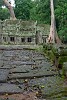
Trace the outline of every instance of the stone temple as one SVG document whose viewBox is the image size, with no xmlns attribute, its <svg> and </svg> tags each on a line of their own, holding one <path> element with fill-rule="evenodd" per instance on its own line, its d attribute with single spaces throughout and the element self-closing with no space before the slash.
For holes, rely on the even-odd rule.
<svg viewBox="0 0 67 100">
<path fill-rule="evenodd" d="M 41 44 L 46 42 L 46 38 L 48 37 L 49 33 L 49 25 L 41 24 L 35 24 L 37 23 L 33 21 L 29 21 L 15 20 L 11 20 L 7 19 L 9 20 L 0 21 L 0 44 L 7 44 L 5 45 L 10 44 L 18 45 L 27 44 L 25 45 L 32 44 Z"/>
</svg>

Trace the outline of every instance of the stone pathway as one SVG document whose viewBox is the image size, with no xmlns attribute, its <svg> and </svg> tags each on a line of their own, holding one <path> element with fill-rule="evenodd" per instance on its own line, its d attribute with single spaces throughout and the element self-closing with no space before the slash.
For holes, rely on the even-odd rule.
<svg viewBox="0 0 67 100">
<path fill-rule="evenodd" d="M 46 100 L 55 100 L 53 99 L 57 100 L 61 100 L 58 98 L 62 98 L 62 96 L 63 94 L 63 98 L 66 98 L 64 99 L 60 99 L 62 100 L 66 100 L 67 98 L 67 96 L 66 91 L 67 93 L 66 87 L 63 86 L 63 82 L 62 78 L 58 76 L 58 73 L 55 67 L 53 66 L 52 65 L 44 55 L 34 50 L 30 50 L 26 48 L 16 47 L 14 48 L 0 47 L 0 93 L 1 95 L 10 94 L 16 94 L 20 93 L 20 94 L 25 92 L 26 91 L 30 92 L 29 91 L 33 92 L 34 91 L 36 93 L 37 97 L 44 97 L 41 99 L 37 99 L 39 100 L 43 100 L 43 98 L 46 98 Z M 57 98 L 59 99 L 54 99 Z M 12 98 L 11 100 L 13 100 Z M 23 100 L 22 98 L 21 100 Z M 32 100 L 34 100 L 33 98 Z"/>
</svg>

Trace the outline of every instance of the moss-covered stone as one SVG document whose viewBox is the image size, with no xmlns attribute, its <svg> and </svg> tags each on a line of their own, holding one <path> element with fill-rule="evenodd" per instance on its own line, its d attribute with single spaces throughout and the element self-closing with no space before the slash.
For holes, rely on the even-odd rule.
<svg viewBox="0 0 67 100">
<path fill-rule="evenodd" d="M 67 62 L 67 46 L 63 45 L 56 45 L 50 44 L 46 44 L 43 46 L 44 50 L 44 51 L 48 57 L 49 57 L 52 62 L 53 60 L 53 62 L 57 68 L 62 68 L 64 62 Z"/>
<path fill-rule="evenodd" d="M 49 33 L 49 25 L 47 25 L 43 24 L 45 25 L 40 24 L 42 25 L 38 24 L 36 26 L 36 22 L 30 20 L 28 21 L 18 20 L 20 19 L 15 20 L 11 20 L 7 19 L 7 20 L 0 21 L 0 35 L 1 39 L 0 44 L 18 44 L 24 44 L 24 42 L 22 43 L 21 38 L 25 38 L 25 44 L 28 44 L 26 43 L 31 44 L 36 44 L 36 41 L 38 41 L 37 45 L 38 44 L 40 44 L 44 42 L 44 39 L 45 41 Z M 11 40 L 10 42 L 10 36 L 11 36 L 15 38 L 15 43 L 13 40 L 13 43 L 12 42 Z M 4 39 L 3 40 L 4 35 L 6 35 L 7 34 L 6 38 L 7 37 L 8 38 L 7 41 L 3 41 Z M 32 42 L 27 41 L 30 40 L 27 38 L 31 38 L 31 40 Z M 37 37 L 36 32 L 38 32 L 38 36 Z"/>
<path fill-rule="evenodd" d="M 64 64 L 63 62 L 62 74 L 63 76 L 67 77 L 67 62 L 65 62 Z"/>
</svg>

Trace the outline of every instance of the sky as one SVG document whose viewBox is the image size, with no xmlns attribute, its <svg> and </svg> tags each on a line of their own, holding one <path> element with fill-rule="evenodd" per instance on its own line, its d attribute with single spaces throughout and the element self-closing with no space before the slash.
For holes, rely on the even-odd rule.
<svg viewBox="0 0 67 100">
<path fill-rule="evenodd" d="M 12 7 L 14 4 L 14 0 L 11 0 Z"/>
<path fill-rule="evenodd" d="M 15 6 L 14 1 L 15 0 L 9 0 L 11 1 L 11 5 L 14 6 Z M 2 8 L 5 8 L 5 6 L 2 6 Z"/>
<path fill-rule="evenodd" d="M 14 0 L 11 0 L 12 6 L 14 5 Z M 33 1 L 35 0 L 31 0 Z"/>
<path fill-rule="evenodd" d="M 14 6 L 15 6 L 14 0 L 9 0 L 11 1 L 11 5 Z M 5 6 L 1 7 L 4 8 L 5 8 Z M 31 0 L 33 1 L 35 0 Z"/>
<path fill-rule="evenodd" d="M 13 7 L 14 5 L 14 0 L 11 0 L 11 3 Z M 35 0 L 31 0 L 33 1 Z"/>
</svg>

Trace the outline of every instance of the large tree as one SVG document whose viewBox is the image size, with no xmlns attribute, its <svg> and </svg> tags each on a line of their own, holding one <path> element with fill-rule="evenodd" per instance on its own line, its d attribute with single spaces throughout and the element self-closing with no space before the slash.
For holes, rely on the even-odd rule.
<svg viewBox="0 0 67 100">
<path fill-rule="evenodd" d="M 61 42 L 57 34 L 56 27 L 55 19 L 54 10 L 54 5 L 53 0 L 50 0 L 51 8 L 51 21 L 50 32 L 48 40 L 49 43 L 60 43 Z"/>
<path fill-rule="evenodd" d="M 13 8 L 11 5 L 11 1 L 9 0 L 3 0 L 3 1 L 5 5 L 8 9 L 10 13 L 10 15 L 12 19 L 16 19 Z"/>
</svg>

